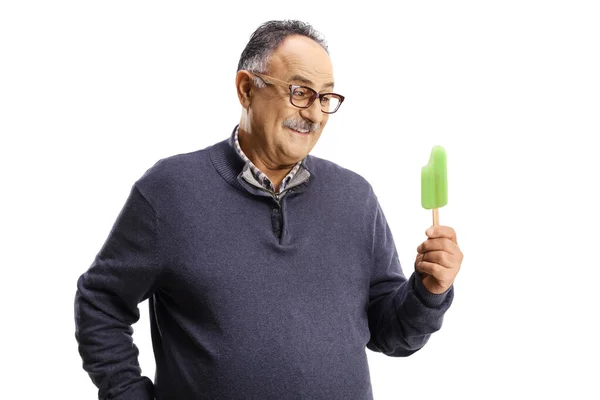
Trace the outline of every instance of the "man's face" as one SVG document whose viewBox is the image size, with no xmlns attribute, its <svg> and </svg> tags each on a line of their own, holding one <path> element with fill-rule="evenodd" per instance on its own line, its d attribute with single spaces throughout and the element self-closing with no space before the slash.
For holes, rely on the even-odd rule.
<svg viewBox="0 0 600 400">
<path fill-rule="evenodd" d="M 248 116 L 254 141 L 260 146 L 261 158 L 266 158 L 271 166 L 290 166 L 305 158 L 316 144 L 328 119 L 328 115 L 323 113 L 318 98 L 309 108 L 303 109 L 293 106 L 290 102 L 290 92 L 288 86 L 281 84 L 269 84 L 264 88 L 255 88 L 251 103 L 248 109 Z M 318 93 L 333 92 L 333 74 L 331 62 L 327 52 L 318 44 L 305 36 L 291 36 L 286 39 L 273 54 L 266 74 L 280 80 L 292 84 L 310 87 Z M 302 130 L 309 129 L 308 133 L 299 132 L 291 127 Z"/>
</svg>

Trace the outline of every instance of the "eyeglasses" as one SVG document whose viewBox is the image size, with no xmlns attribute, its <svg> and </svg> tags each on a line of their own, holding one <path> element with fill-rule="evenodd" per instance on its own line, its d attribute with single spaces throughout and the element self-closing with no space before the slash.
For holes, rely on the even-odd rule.
<svg viewBox="0 0 600 400">
<path fill-rule="evenodd" d="M 344 96 L 334 93 L 318 93 L 310 87 L 294 85 L 263 74 L 256 73 L 252 73 L 268 84 L 278 84 L 283 85 L 289 88 L 290 94 L 289 100 L 292 105 L 299 108 L 309 108 L 317 98 L 319 99 L 322 113 L 332 114 L 337 111 L 344 100 Z"/>
</svg>

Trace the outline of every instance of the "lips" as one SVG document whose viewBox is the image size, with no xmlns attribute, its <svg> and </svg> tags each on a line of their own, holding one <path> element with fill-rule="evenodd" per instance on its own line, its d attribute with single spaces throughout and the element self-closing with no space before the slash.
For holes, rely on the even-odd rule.
<svg viewBox="0 0 600 400">
<path fill-rule="evenodd" d="M 288 128 L 289 129 L 293 132 L 301 135 L 306 135 L 310 134 L 310 131 L 303 132 L 295 130 L 296 129 Z"/>
</svg>

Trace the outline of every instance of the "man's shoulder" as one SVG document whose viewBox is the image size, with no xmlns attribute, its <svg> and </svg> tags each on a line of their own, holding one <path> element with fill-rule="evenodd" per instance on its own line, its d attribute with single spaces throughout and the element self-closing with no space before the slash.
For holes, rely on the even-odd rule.
<svg viewBox="0 0 600 400">
<path fill-rule="evenodd" d="M 176 154 L 162 158 L 157 161 L 136 181 L 136 185 L 149 191 L 156 190 L 164 190 L 174 185 L 180 186 L 183 182 L 201 179 L 213 168 L 212 166 L 209 152 L 211 148 L 221 143 L 217 143 L 204 148 L 184 153 Z"/>
<path fill-rule="evenodd" d="M 202 164 L 204 158 L 207 158 L 207 148 L 184 153 L 176 154 L 159 159 L 155 164 L 148 168 L 140 180 L 158 179 L 167 177 L 170 178 L 184 174 L 193 170 L 198 172 L 198 169 Z"/>
<path fill-rule="evenodd" d="M 348 168 L 342 166 L 332 161 L 312 155 L 309 155 L 306 164 L 309 171 L 313 171 L 316 177 L 316 179 L 327 185 L 335 185 L 335 187 L 344 187 L 367 191 L 372 191 L 371 185 L 365 177 L 358 173 Z"/>
</svg>

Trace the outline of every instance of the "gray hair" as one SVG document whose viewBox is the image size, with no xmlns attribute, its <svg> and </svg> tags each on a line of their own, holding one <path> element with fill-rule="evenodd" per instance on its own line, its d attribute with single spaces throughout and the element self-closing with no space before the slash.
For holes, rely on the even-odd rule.
<svg viewBox="0 0 600 400">
<path fill-rule="evenodd" d="M 301 35 L 310 38 L 323 47 L 323 49 L 329 54 L 325 38 L 309 24 L 296 20 L 287 20 L 279 21 L 275 20 L 266 22 L 259 26 L 251 36 L 249 41 L 242 53 L 239 61 L 237 71 L 244 70 L 257 73 L 266 73 L 269 61 L 272 55 L 278 47 L 288 36 L 295 35 Z M 255 76 L 255 84 L 260 87 L 265 87 L 264 82 Z"/>
</svg>

